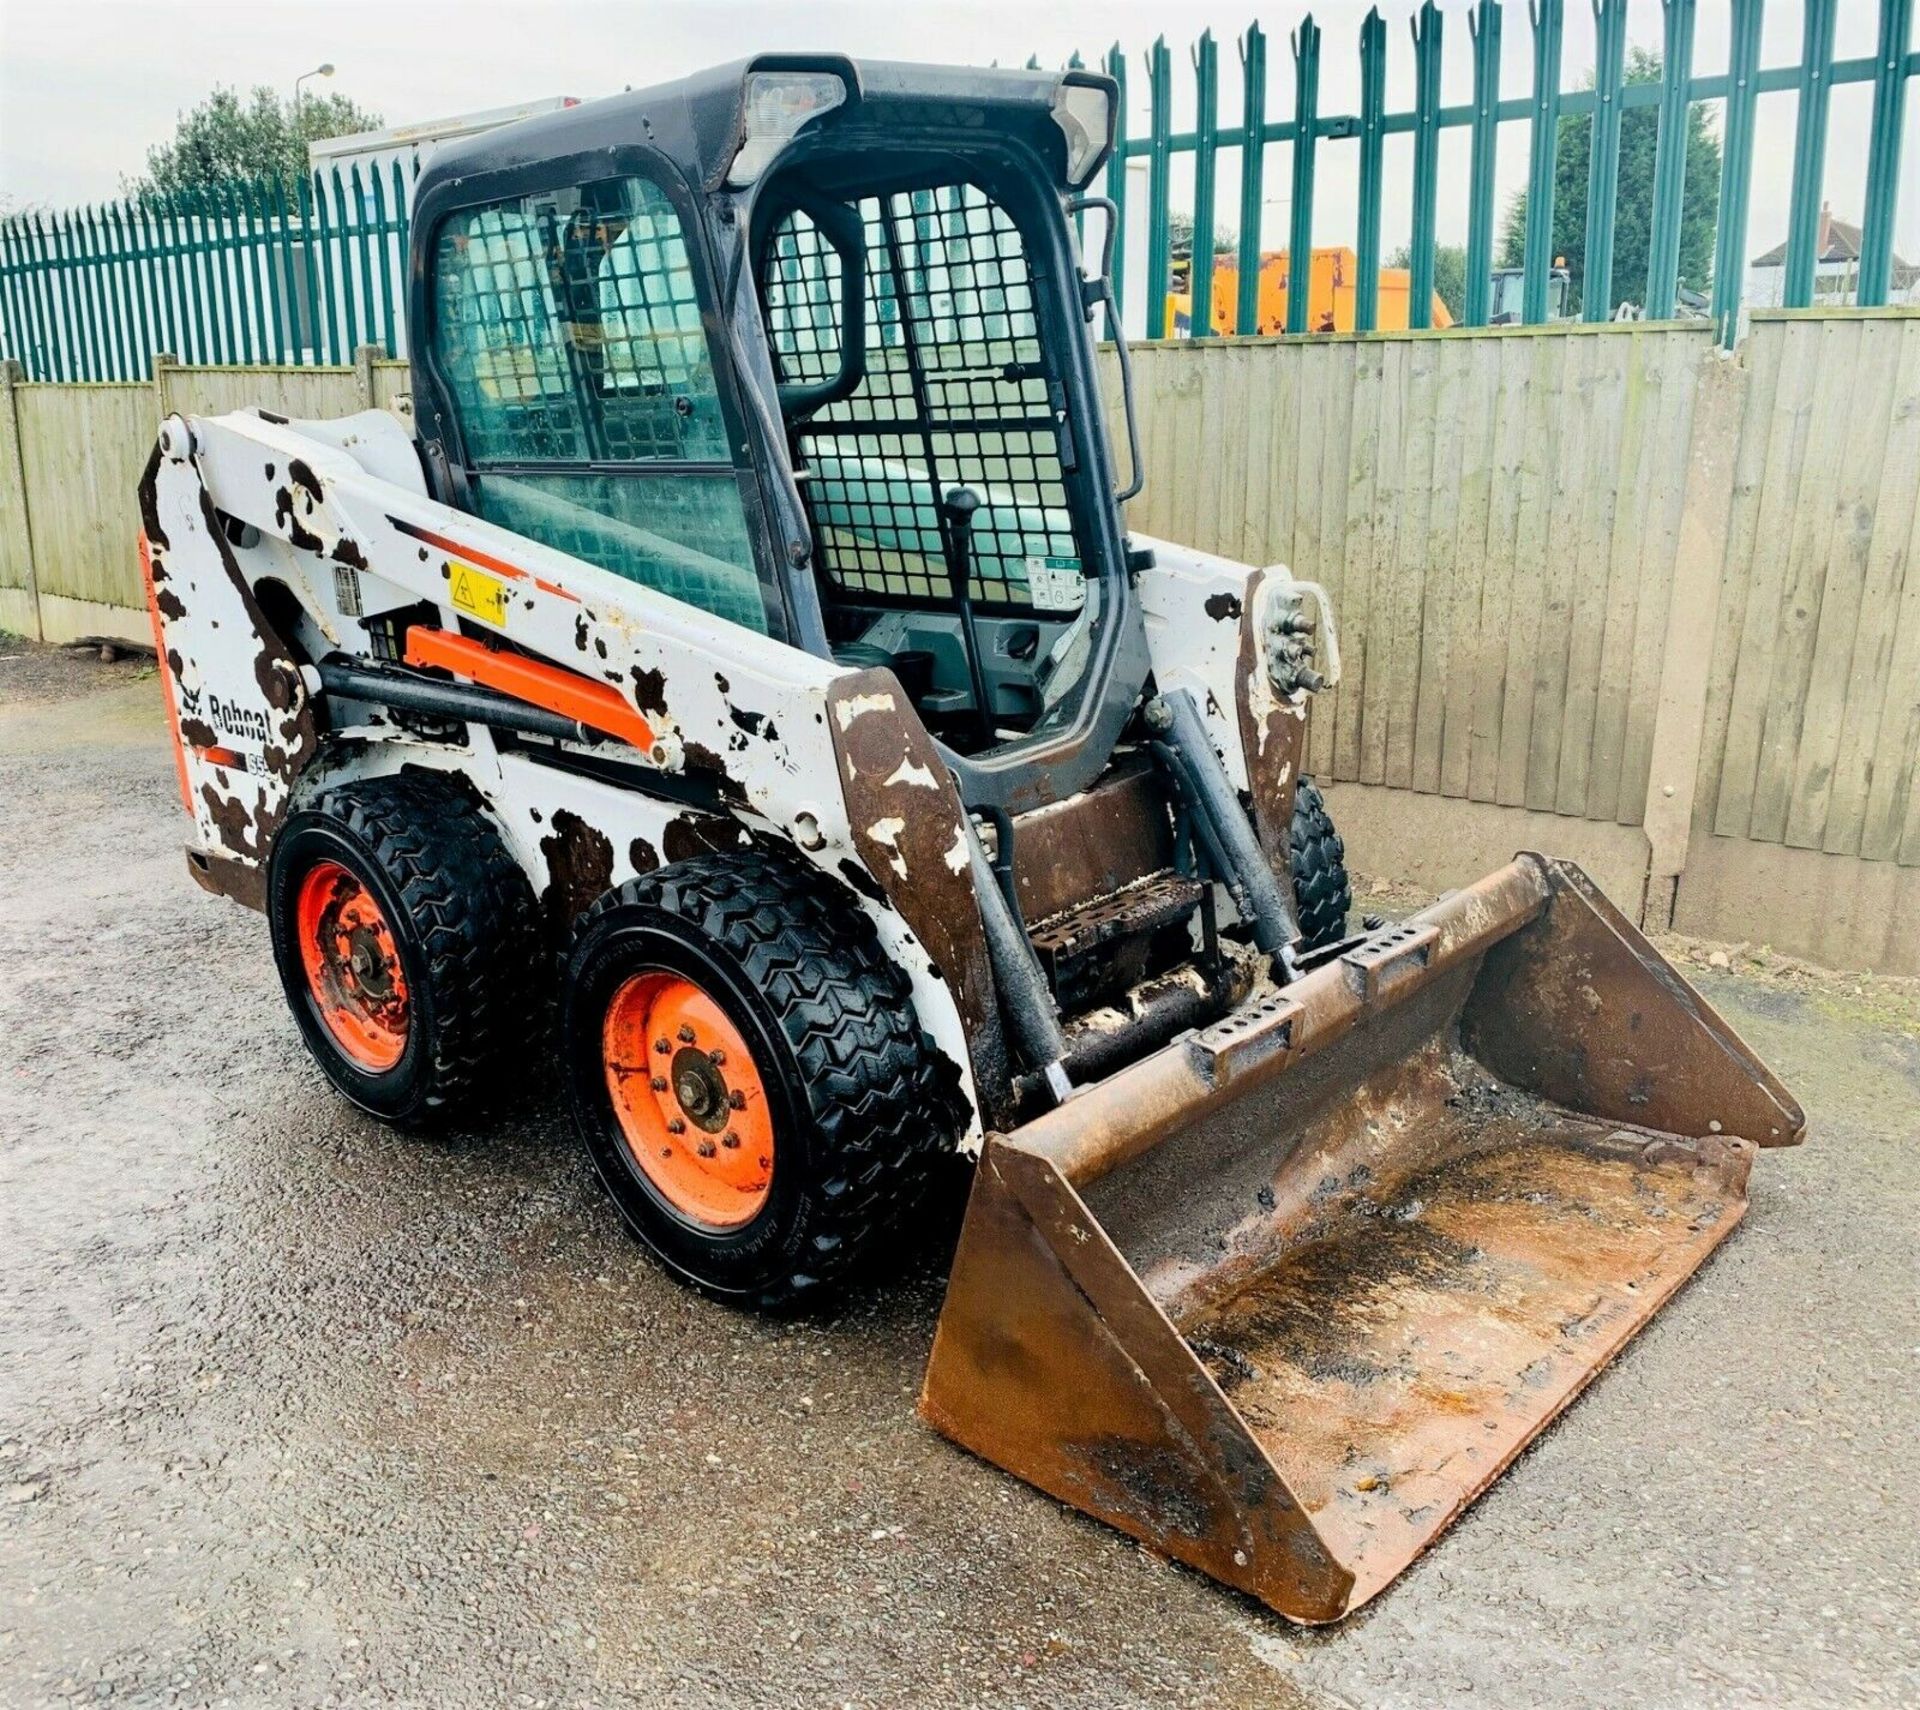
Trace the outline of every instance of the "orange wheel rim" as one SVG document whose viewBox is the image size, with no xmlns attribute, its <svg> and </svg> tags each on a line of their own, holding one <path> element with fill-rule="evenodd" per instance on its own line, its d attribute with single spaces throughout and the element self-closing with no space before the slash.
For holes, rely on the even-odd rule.
<svg viewBox="0 0 1920 1710">
<path fill-rule="evenodd" d="M 721 1007 L 697 984 L 677 974 L 655 969 L 628 977 L 614 993 L 603 1023 L 603 1054 L 608 1090 L 629 1156 L 669 1207 L 687 1220 L 708 1228 L 732 1229 L 750 1222 L 767 1202 L 773 1169 L 773 1126 L 762 1077 L 745 1040 Z"/>
<path fill-rule="evenodd" d="M 410 1011 L 407 985 L 395 940 L 386 918 L 370 891 L 343 864 L 323 859 L 303 876 L 296 901 L 296 926 L 305 977 L 316 1012 L 336 1045 L 358 1066 L 378 1073 L 395 1067 L 404 1053 L 408 1038 Z"/>
</svg>

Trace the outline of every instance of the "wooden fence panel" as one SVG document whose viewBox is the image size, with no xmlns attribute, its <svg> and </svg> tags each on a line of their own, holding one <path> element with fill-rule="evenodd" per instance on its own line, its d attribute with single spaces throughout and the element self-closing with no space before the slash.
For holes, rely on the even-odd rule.
<svg viewBox="0 0 1920 1710">
<path fill-rule="evenodd" d="M 1847 854 L 1857 838 L 1857 853 L 1866 858 L 1920 864 L 1915 828 L 1916 807 L 1920 802 L 1920 633 L 1920 323 L 1908 323 L 1902 330 L 1898 380 L 1880 513 L 1870 554 L 1869 597 L 1848 698 L 1839 771 L 1825 848 Z"/>
<path fill-rule="evenodd" d="M 349 414 L 369 406 L 361 391 L 360 375 L 353 367 L 168 367 L 161 370 L 164 391 L 159 411 L 216 416 L 255 406 L 295 419 L 326 419 Z"/>
<path fill-rule="evenodd" d="M 1695 380 L 1710 343 L 1706 328 L 1632 327 L 1483 334 L 1148 345 L 1135 358 L 1148 484 L 1130 519 L 1140 530 L 1259 563 L 1278 560 L 1329 587 L 1340 619 L 1346 681 L 1315 704 L 1308 761 L 1319 775 L 1634 825 L 1643 806 Z"/>
<path fill-rule="evenodd" d="M 1751 369 L 1751 391 L 1742 426 L 1706 743 L 1700 818 L 1716 835 L 1920 865 L 1920 837 L 1909 835 L 1920 793 L 1920 573 L 1915 490 L 1920 483 L 1920 323 L 1910 314 L 1871 312 L 1805 317 L 1758 316 L 1740 359 Z"/>
<path fill-rule="evenodd" d="M 149 385 L 83 383 L 18 387 L 15 399 L 38 586 L 42 599 L 66 599 L 145 613 L 145 602 L 138 575 L 136 486 L 154 443 L 156 427 Z"/>
<path fill-rule="evenodd" d="M 1278 560 L 1329 586 L 1341 620 L 1346 682 L 1316 705 L 1308 761 L 1320 775 L 1635 826 L 1643 817 L 1699 366 L 1711 348 L 1705 328 L 1626 327 L 1437 338 L 1412 336 L 1147 346 L 1136 363 L 1149 485 L 1131 513 L 1135 527 L 1258 563 Z M 1748 391 L 1735 467 L 1700 787 L 1705 821 L 1718 834 L 1877 859 L 1912 859 L 1920 722 L 1920 597 L 1907 570 L 1920 520 L 1920 319 L 1887 313 L 1760 317 L 1741 355 Z"/>
<path fill-rule="evenodd" d="M 162 366 L 157 399 L 153 383 L 34 383 L 13 388 L 14 407 L 0 427 L 0 589 L 24 587 L 29 524 L 39 594 L 44 601 L 79 601 L 81 613 L 95 607 L 132 616 L 132 623 L 93 623 L 86 615 L 69 616 L 66 630 L 144 634 L 145 608 L 134 545 L 139 525 L 135 492 L 163 413 L 216 414 L 256 405 L 295 418 L 326 419 L 366 407 L 362 377 L 355 368 L 225 368 Z M 373 399 L 385 405 L 407 389 L 407 364 L 381 361 L 372 368 Z M 12 422 L 18 421 L 18 456 L 26 490 L 16 497 Z"/>
</svg>

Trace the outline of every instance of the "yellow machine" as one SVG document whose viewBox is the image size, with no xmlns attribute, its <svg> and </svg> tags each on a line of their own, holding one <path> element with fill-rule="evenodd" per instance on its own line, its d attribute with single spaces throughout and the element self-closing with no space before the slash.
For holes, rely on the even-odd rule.
<svg viewBox="0 0 1920 1710">
<path fill-rule="evenodd" d="M 1312 250 L 1307 328 L 1311 333 L 1348 332 L 1355 330 L 1357 284 L 1360 276 L 1356 252 L 1346 247 L 1325 247 Z M 1287 330 L 1290 267 L 1287 251 L 1263 253 L 1260 267 L 1256 330 L 1263 335 L 1279 334 Z M 1403 268 L 1385 268 L 1380 271 L 1376 330 L 1405 330 L 1410 326 L 1410 272 Z M 1236 331 L 1240 268 L 1232 260 L 1215 260 L 1210 321 L 1216 335 L 1229 335 Z M 1166 323 L 1174 337 L 1191 336 L 1191 291 L 1168 293 Z M 1455 320 L 1437 292 L 1432 295 L 1430 327 L 1450 328 Z"/>
</svg>

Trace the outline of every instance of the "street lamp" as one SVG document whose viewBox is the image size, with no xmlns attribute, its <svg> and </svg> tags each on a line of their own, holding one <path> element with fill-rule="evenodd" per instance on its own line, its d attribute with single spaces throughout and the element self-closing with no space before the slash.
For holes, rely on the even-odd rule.
<svg viewBox="0 0 1920 1710">
<path fill-rule="evenodd" d="M 295 78 L 293 88 L 293 106 L 296 120 L 299 112 L 302 98 L 301 91 L 301 84 L 311 77 L 333 77 L 335 70 L 333 63 L 323 63 L 317 67 Z"/>
</svg>

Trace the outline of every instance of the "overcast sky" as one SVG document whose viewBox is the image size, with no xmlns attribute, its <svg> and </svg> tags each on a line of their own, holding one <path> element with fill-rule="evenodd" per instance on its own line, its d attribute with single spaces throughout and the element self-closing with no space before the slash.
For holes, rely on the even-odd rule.
<svg viewBox="0 0 1920 1710">
<path fill-rule="evenodd" d="M 219 83 L 289 90 L 296 75 L 326 59 L 338 67 L 332 88 L 402 124 L 560 93 L 585 98 L 648 84 L 757 49 L 827 47 L 867 56 L 980 63 L 1062 62 L 1077 46 L 1091 59 L 1117 39 L 1133 58 L 1135 96 L 1145 92 L 1140 54 L 1164 30 L 1174 51 L 1176 93 L 1191 116 L 1190 42 L 1209 25 L 1221 42 L 1222 126 L 1238 115 L 1237 37 L 1255 14 L 1270 34 L 1270 116 L 1290 110 L 1292 78 L 1286 38 L 1306 9 L 1303 4 L 1179 4 L 1174 0 L 696 0 L 247 0 L 0 0 L 0 188 L 13 202 L 56 206 L 111 197 L 176 118 Z M 1783 237 L 1793 140 L 1791 96 L 1762 99 L 1749 255 Z M 1859 219 L 1870 105 L 1866 85 L 1835 91 L 1826 185 L 1836 215 Z M 1367 7 L 1361 0 L 1325 0 L 1312 8 L 1324 32 L 1321 111 L 1352 111 L 1357 103 L 1357 30 Z M 1315 240 L 1352 242 L 1356 148 L 1323 144 Z M 1897 247 L 1920 260 L 1920 90 L 1910 95 Z M 1465 234 L 1465 129 L 1443 133 L 1441 240 L 1459 242 Z M 1388 27 L 1391 111 L 1411 105 L 1410 0 L 1382 0 Z M 1464 100 L 1472 83 L 1466 0 L 1446 0 L 1445 100 Z M 1524 94 L 1531 71 L 1526 0 L 1507 0 L 1503 92 Z M 1388 141 L 1387 248 L 1406 240 L 1411 142 Z M 1768 3 L 1763 64 L 1790 64 L 1798 58 L 1801 0 Z M 1872 52 L 1877 8 L 1872 0 L 1841 0 L 1837 52 L 1841 58 Z M 1695 65 L 1704 72 L 1725 69 L 1727 0 L 1702 0 Z M 1592 62 L 1593 23 L 1587 0 L 1569 0 L 1564 84 L 1573 85 Z M 1287 182 L 1283 150 L 1268 152 L 1266 242 L 1284 242 Z M 1501 199 L 1524 178 L 1525 125 L 1501 127 Z M 1659 47 L 1660 0 L 1630 0 L 1630 40 Z M 1218 205 L 1224 214 L 1238 207 L 1233 156 L 1224 156 Z M 1185 196 L 1191 168 L 1176 176 L 1175 203 Z"/>
</svg>

